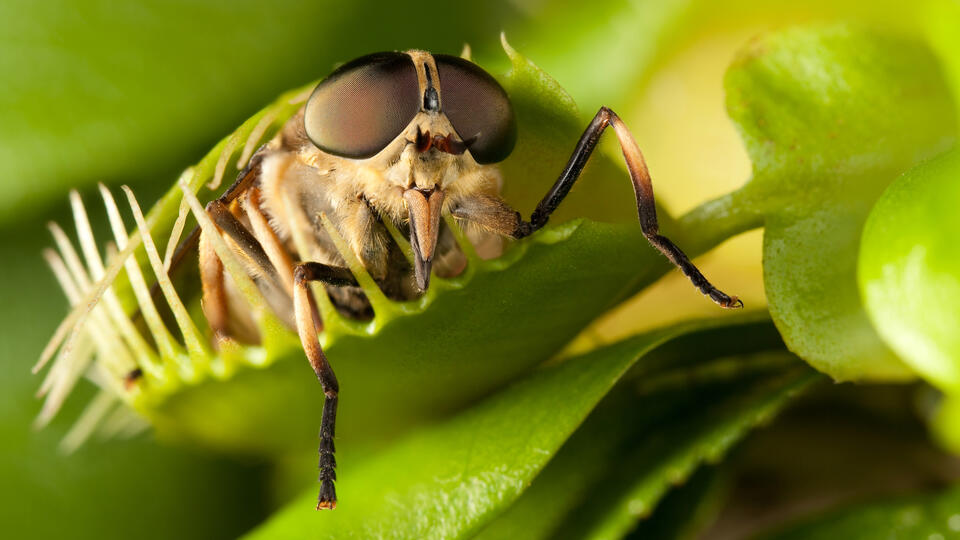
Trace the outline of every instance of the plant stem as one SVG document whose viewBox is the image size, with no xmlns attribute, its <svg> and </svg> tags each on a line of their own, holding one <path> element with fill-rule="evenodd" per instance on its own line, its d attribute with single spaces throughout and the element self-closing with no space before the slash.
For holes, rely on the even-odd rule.
<svg viewBox="0 0 960 540">
<path fill-rule="evenodd" d="M 683 241 L 683 247 L 692 258 L 710 250 L 729 238 L 763 225 L 763 215 L 753 210 L 743 199 L 742 190 L 737 190 L 702 204 L 681 217 L 677 222 L 677 230 L 674 234 Z"/>
</svg>

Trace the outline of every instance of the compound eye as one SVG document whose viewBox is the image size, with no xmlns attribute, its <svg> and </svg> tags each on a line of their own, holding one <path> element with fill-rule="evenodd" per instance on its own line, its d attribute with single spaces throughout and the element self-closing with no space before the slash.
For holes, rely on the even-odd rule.
<svg viewBox="0 0 960 540">
<path fill-rule="evenodd" d="M 325 152 L 338 156 L 356 159 L 369 158 L 381 151 L 403 131 L 420 109 L 420 92 L 416 69 L 410 56 L 402 53 L 389 52 L 372 54 L 354 60 L 338 68 L 315 88 L 305 106 L 304 125 L 307 135 L 316 146 Z"/>
<path fill-rule="evenodd" d="M 446 55 L 434 55 L 440 81 L 441 103 L 444 112 L 461 138 L 469 144 L 469 151 L 478 163 L 493 163 L 501 161 L 509 155 L 516 143 L 516 124 L 512 108 L 506 92 L 493 77 L 476 65 L 462 58 Z"/>
</svg>

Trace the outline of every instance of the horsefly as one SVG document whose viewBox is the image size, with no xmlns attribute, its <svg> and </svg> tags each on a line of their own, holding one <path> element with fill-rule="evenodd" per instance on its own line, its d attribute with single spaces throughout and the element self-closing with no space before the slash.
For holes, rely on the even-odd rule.
<svg viewBox="0 0 960 540">
<path fill-rule="evenodd" d="M 370 287 L 362 287 L 355 263 L 388 299 L 415 299 L 429 288 L 432 273 L 443 277 L 459 274 L 466 263 L 451 223 L 467 225 L 470 243 L 492 255 L 499 253 L 501 238 L 522 239 L 542 228 L 576 182 L 606 127 L 614 129 L 632 182 L 641 229 L 645 238 L 687 276 L 696 288 L 724 308 L 742 307 L 741 301 L 716 289 L 674 243 L 659 233 L 651 180 L 639 148 L 618 115 L 602 106 L 580 138 L 559 177 L 527 220 L 500 198 L 501 176 L 496 165 L 512 153 L 518 131 L 509 95 L 493 77 L 466 58 L 413 50 L 370 54 L 340 66 L 316 86 L 278 133 L 259 149 L 247 148 L 244 166 L 233 185 L 204 208 L 183 182 L 183 198 L 173 237 L 177 239 L 191 210 L 199 226 L 175 247 L 169 243 L 163 258 L 147 232 L 150 228 L 131 193 L 127 191 L 146 254 L 159 279 L 155 287 L 167 299 L 187 349 L 202 351 L 260 339 L 246 297 L 259 293 L 277 320 L 294 330 L 325 394 L 320 424 L 318 509 L 336 507 L 334 441 L 340 385 L 317 337 L 323 327 L 318 303 L 328 302 L 343 315 L 359 319 L 371 317 Z M 104 305 L 75 310 L 55 336 L 39 365 L 45 363 L 60 348 L 59 356 L 70 355 L 72 347 L 96 349 L 113 359 L 103 384 L 132 385 L 154 367 L 149 361 L 142 367 L 123 354 L 111 354 L 111 343 L 121 339 L 131 350 L 148 358 L 179 346 L 145 292 L 145 280 L 131 253 L 140 245 L 124 229 L 111 194 L 102 188 L 116 241 L 113 261 L 123 260 L 131 286 L 138 294 L 140 316 L 154 344 L 148 344 L 142 329 L 133 327 L 109 286 L 122 264 L 102 265 L 79 196 L 72 196 L 81 245 L 91 276 L 58 227 L 53 229 L 64 257 L 50 251 L 47 256 L 74 304 L 102 296 Z M 198 253 L 203 312 L 213 336 L 211 344 L 189 318 L 169 276 L 189 253 Z M 45 381 L 42 392 L 60 392 L 85 369 L 76 366 Z M 97 323 L 88 340 L 73 339 L 82 317 Z M 238 141 L 230 140 L 224 154 L 234 151 Z M 217 163 L 218 178 L 223 172 L 223 163 Z M 329 299 L 314 294 L 324 290 Z"/>
</svg>

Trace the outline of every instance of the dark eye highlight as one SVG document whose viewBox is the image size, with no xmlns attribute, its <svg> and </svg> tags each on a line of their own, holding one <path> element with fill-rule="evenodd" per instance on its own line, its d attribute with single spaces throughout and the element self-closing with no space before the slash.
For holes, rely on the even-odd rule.
<svg viewBox="0 0 960 540">
<path fill-rule="evenodd" d="M 325 152 L 343 157 L 359 159 L 372 157 L 383 149 L 401 133 L 420 109 L 420 92 L 416 70 L 410 57 L 402 53 L 389 52 L 372 54 L 354 60 L 338 68 L 315 88 L 305 106 L 304 125 L 307 135 L 316 146 Z"/>
<path fill-rule="evenodd" d="M 509 99 L 505 91 L 493 77 L 476 65 L 462 58 L 446 55 L 434 55 L 440 80 L 441 102 L 443 111 L 450 120 L 460 137 L 469 144 L 469 151 L 478 163 L 493 163 L 501 161 L 509 155 L 516 143 L 516 123 Z"/>
</svg>

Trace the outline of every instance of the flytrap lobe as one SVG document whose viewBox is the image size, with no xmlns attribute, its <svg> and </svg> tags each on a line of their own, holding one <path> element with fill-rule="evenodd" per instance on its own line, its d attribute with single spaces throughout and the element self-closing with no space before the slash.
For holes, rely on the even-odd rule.
<svg viewBox="0 0 960 540">
<path fill-rule="evenodd" d="M 56 246 L 42 252 L 72 308 L 57 328 L 32 371 L 46 372 L 37 395 L 45 400 L 34 425 L 39 428 L 49 424 L 82 377 L 100 389 L 62 441 L 62 449 L 72 452 L 94 434 L 110 437 L 136 435 L 149 428 L 153 413 L 171 395 L 210 381 L 227 381 L 240 369 L 263 369 L 299 348 L 295 333 L 271 311 L 262 293 L 234 251 L 216 230 L 197 195 L 212 198 L 231 168 L 242 172 L 259 146 L 274 135 L 307 99 L 313 85 L 286 93 L 225 138 L 195 166 L 184 171 L 173 188 L 145 215 L 132 190 L 124 185 L 119 199 L 102 183 L 98 190 L 109 223 L 110 239 L 95 238 L 86 206 L 76 190 L 70 193 L 76 244 L 58 223 L 48 224 Z M 185 297 L 169 277 L 179 246 L 194 226 L 208 233 L 214 248 L 256 322 L 257 341 L 243 344 L 226 336 L 212 336 L 195 293 Z M 438 279 L 439 285 L 413 301 L 399 302 L 387 298 L 326 217 L 323 224 L 373 309 L 374 318 L 362 322 L 343 317 L 320 286 L 312 287 L 325 330 L 324 341 L 335 340 L 336 333 L 370 337 L 393 318 L 422 312 L 442 290 L 463 288 L 481 261 L 463 230 L 450 217 L 444 220 L 469 262 L 465 272 L 453 280 Z M 413 249 L 397 227 L 387 225 L 391 238 L 397 243 L 409 264 L 413 264 Z"/>
<path fill-rule="evenodd" d="M 98 186 L 113 237 L 102 243 L 94 236 L 85 205 L 76 191 L 70 193 L 78 250 L 58 223 L 49 224 L 57 249 L 44 249 L 44 255 L 65 293 L 72 308 L 43 351 L 34 372 L 48 368 L 38 393 L 45 401 L 35 423 L 40 428 L 52 420 L 81 377 L 88 379 L 100 389 L 63 441 L 64 450 L 74 450 L 96 431 L 108 436 L 137 434 L 148 427 L 149 409 L 185 385 L 196 384 L 208 378 L 227 379 L 240 365 L 261 366 L 272 356 L 265 348 L 279 349 L 289 338 L 265 339 L 263 343 L 246 347 L 225 341 L 218 351 L 196 306 L 196 298 L 183 298 L 167 275 L 186 225 L 197 222 L 192 206 L 198 191 L 218 189 L 231 163 L 241 170 L 263 138 L 269 137 L 307 97 L 302 89 L 283 95 L 218 144 L 199 164 L 186 170 L 175 185 L 145 217 L 131 189 L 124 187 L 120 204 L 104 185 Z M 251 309 L 256 314 L 263 335 L 273 336 L 281 327 L 265 307 L 256 287 L 243 287 L 250 280 L 242 271 L 230 275 L 244 290 Z M 121 207 L 129 211 L 133 224 L 128 228 L 122 216 Z M 162 254 L 154 238 L 164 238 Z"/>
</svg>

